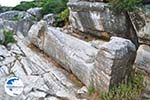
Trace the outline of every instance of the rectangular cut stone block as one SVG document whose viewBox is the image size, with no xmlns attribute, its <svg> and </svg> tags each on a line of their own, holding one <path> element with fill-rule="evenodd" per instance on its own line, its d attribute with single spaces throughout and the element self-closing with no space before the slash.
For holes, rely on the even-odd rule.
<svg viewBox="0 0 150 100">
<path fill-rule="evenodd" d="M 94 87 L 97 87 L 99 91 L 100 90 L 104 90 L 107 91 L 109 86 L 109 88 L 114 85 L 117 85 L 123 81 L 127 81 L 125 80 L 129 77 L 128 76 L 132 70 L 132 66 L 135 59 L 136 52 L 135 47 L 131 42 L 131 41 L 121 38 L 116 37 L 112 37 L 110 41 L 109 42 L 104 44 L 100 46 L 98 53 L 95 60 L 95 64 L 92 75 L 93 74 L 92 78 Z"/>
<path fill-rule="evenodd" d="M 111 38 L 110 42 L 105 43 L 103 44 L 99 44 L 98 48 L 96 48 L 89 43 L 68 35 L 56 29 L 57 28 L 49 27 L 47 30 L 45 22 L 42 21 L 32 26 L 29 32 L 29 35 L 30 41 L 50 56 L 54 58 L 58 63 L 62 65 L 62 67 L 71 72 L 87 86 L 92 86 L 99 90 L 104 91 L 108 91 L 110 87 L 111 86 L 119 83 L 125 79 L 131 71 L 133 62 L 134 62 L 135 56 L 135 47 L 133 43 L 129 40 L 115 37 Z"/>
</svg>

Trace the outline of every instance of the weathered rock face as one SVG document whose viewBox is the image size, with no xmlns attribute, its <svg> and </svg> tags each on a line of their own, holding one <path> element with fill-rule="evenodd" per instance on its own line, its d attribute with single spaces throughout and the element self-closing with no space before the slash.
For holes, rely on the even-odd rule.
<svg viewBox="0 0 150 100">
<path fill-rule="evenodd" d="M 3 30 L 0 30 L 0 44 L 3 44 L 5 40 L 5 36 L 4 35 Z"/>
<path fill-rule="evenodd" d="M 0 14 L 0 18 L 7 20 L 17 20 L 23 18 L 26 14 L 26 12 L 16 11 L 8 11 Z"/>
<path fill-rule="evenodd" d="M 17 22 L 16 21 L 12 21 L 8 20 L 0 19 L 0 29 L 4 30 L 2 29 L 10 30 L 14 30 L 12 31 L 16 30 L 17 26 Z"/>
<path fill-rule="evenodd" d="M 55 20 L 55 15 L 53 14 L 48 14 L 44 16 L 43 19 L 43 20 L 47 22 L 48 25 L 52 26 L 54 24 Z"/>
<path fill-rule="evenodd" d="M 138 50 L 137 53 L 137 58 L 136 56 L 135 64 L 136 68 L 137 68 L 143 71 L 148 74 L 150 74 L 150 46 L 145 45 L 141 45 Z"/>
<path fill-rule="evenodd" d="M 96 57 L 95 64 L 95 69 L 94 67 L 93 71 L 96 77 L 92 77 L 93 81 L 93 86 L 99 88 L 99 90 L 103 89 L 107 90 L 107 88 L 113 86 L 114 84 L 116 85 L 122 81 L 122 79 L 126 79 L 132 70 L 132 66 L 134 62 L 135 58 L 136 52 L 134 44 L 131 43 L 131 41 L 124 39 L 116 37 L 112 37 L 110 41 L 111 42 L 105 43 L 106 44 L 100 46 L 99 51 Z"/>
<path fill-rule="evenodd" d="M 91 45 L 83 41 L 77 39 L 61 32 L 58 30 L 54 28 L 49 28 L 49 31 L 47 28 L 46 23 L 43 22 L 39 22 L 36 26 L 36 24 L 32 26 L 30 31 L 29 32 L 29 36 L 32 43 L 34 44 L 49 55 L 56 59 L 66 70 L 71 71 L 81 80 L 88 85 L 90 85 L 90 76 L 91 70 L 93 67 L 94 58 L 95 58 L 97 51 L 98 50 L 90 46 Z"/>
<path fill-rule="evenodd" d="M 34 21 L 26 19 L 23 19 L 18 22 L 17 23 L 16 33 L 19 34 L 24 34 L 22 35 L 26 37 L 28 34 L 28 32 L 31 27 L 34 23 Z"/>
<path fill-rule="evenodd" d="M 143 82 L 146 87 L 144 91 L 141 96 L 142 100 L 149 100 L 150 98 L 149 94 L 150 96 L 150 75 L 149 77 L 150 73 L 150 46 L 146 45 L 141 45 L 138 50 L 137 52 L 136 61 L 135 59 L 135 64 L 134 64 L 136 69 L 144 74 L 144 82 Z"/>
<path fill-rule="evenodd" d="M 23 36 L 27 36 L 27 34 L 30 28 L 34 23 L 35 21 L 33 20 L 33 16 L 27 13 L 28 12 L 14 11 L 9 11 L 7 12 L 1 13 L 0 16 L 0 27 L 1 29 L 12 30 L 18 34 L 22 34 Z"/>
<path fill-rule="evenodd" d="M 34 7 L 36 8 L 31 8 L 27 10 L 27 14 L 28 13 L 33 16 L 37 18 L 37 19 L 41 19 L 42 17 L 42 8 Z"/>
<path fill-rule="evenodd" d="M 35 48 L 30 49 L 24 41 L 16 37 L 17 43 L 18 44 L 9 44 L 8 48 L 2 45 L 0 45 L 0 100 L 40 100 L 41 97 L 45 100 L 55 100 L 52 98 L 56 98 L 56 100 L 79 100 L 76 96 L 77 92 L 80 87 L 76 86 L 69 78 L 70 74 L 64 70 L 59 67 L 60 66 L 55 63 L 53 63 L 54 61 L 45 55 L 43 54 Z M 4 85 L 7 78 L 14 76 L 15 76 L 19 78 L 23 81 L 24 87 L 22 94 L 16 97 L 12 97 L 6 94 L 4 89 Z M 53 99 L 48 99 L 51 98 Z"/>
<path fill-rule="evenodd" d="M 137 34 L 139 42 L 143 44 L 147 44 L 150 45 L 150 12 L 149 14 L 150 10 L 150 5 L 146 5 L 142 11 L 139 11 L 139 13 L 130 13 L 130 17 L 131 19 Z"/>
<path fill-rule="evenodd" d="M 78 1 L 73 1 L 75 0 L 68 2 L 68 5 L 70 9 L 70 21 L 74 29 L 85 33 L 89 33 L 94 35 L 102 37 L 106 37 L 108 38 L 111 36 L 117 36 L 127 38 L 131 40 L 132 40 L 133 43 L 137 45 L 138 44 L 137 41 L 136 36 L 133 30 L 133 28 L 129 22 L 128 16 L 124 13 L 117 14 L 110 9 L 107 3 L 97 2 Z"/>
<path fill-rule="evenodd" d="M 124 80 L 128 75 L 132 69 L 132 64 L 134 63 L 135 53 L 135 48 L 134 44 L 130 41 L 126 39 L 116 37 L 112 38 L 110 42 L 106 43 L 99 44 L 99 48 L 98 49 L 92 46 L 91 44 L 73 37 L 61 32 L 55 28 L 50 27 L 47 29 L 46 23 L 42 21 L 32 26 L 29 32 L 29 35 L 30 41 L 50 56 L 51 56 L 67 70 L 70 71 L 78 77 L 82 82 L 88 86 L 93 86 L 97 89 L 101 89 L 103 91 L 108 91 L 110 86 L 116 84 L 117 84 Z"/>
</svg>

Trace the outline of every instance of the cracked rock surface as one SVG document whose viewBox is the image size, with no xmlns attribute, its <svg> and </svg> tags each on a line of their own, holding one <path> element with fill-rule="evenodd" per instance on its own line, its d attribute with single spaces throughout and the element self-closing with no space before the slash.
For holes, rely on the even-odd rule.
<svg viewBox="0 0 150 100">
<path fill-rule="evenodd" d="M 10 44 L 6 47 L 2 45 L 0 45 L 0 78 L 0 100 L 83 100 L 79 98 L 77 98 L 77 92 L 81 87 L 76 86 L 78 85 L 73 84 L 72 80 L 69 78 L 70 74 L 64 70 L 56 63 L 49 57 L 48 57 L 39 50 L 33 46 L 29 46 L 24 40 L 20 40 L 20 39 L 16 37 L 17 43 L 15 44 Z M 14 76 L 18 77 L 23 81 L 24 85 L 24 89 L 22 94 L 17 97 L 11 97 L 5 93 L 4 86 L 4 84 L 7 78 L 11 77 Z"/>
</svg>

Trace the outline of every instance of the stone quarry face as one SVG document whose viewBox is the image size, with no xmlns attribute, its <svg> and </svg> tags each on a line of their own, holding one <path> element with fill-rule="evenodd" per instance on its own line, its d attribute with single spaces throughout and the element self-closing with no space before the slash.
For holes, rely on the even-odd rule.
<svg viewBox="0 0 150 100">
<path fill-rule="evenodd" d="M 108 91 L 111 85 L 118 84 L 126 78 L 132 70 L 132 64 L 134 63 L 135 55 L 136 50 L 134 44 L 129 40 L 121 38 L 115 37 L 111 38 L 110 42 L 102 44 L 99 44 L 99 48 L 98 49 L 93 46 L 89 43 L 78 39 L 68 35 L 56 29 L 57 28 L 50 27 L 47 29 L 43 30 L 42 27 L 46 28 L 44 20 L 32 26 L 29 32 L 30 36 L 30 41 L 42 50 L 47 54 L 52 57 L 59 63 L 60 63 L 62 67 L 64 67 L 67 71 L 71 72 L 75 75 L 87 86 L 93 86 L 97 89 L 103 91 Z M 41 28 L 37 30 L 37 28 Z M 41 30 L 43 31 L 38 31 Z"/>
<path fill-rule="evenodd" d="M 144 8 L 140 11 L 138 12 L 140 13 L 130 13 L 130 17 L 131 19 L 137 34 L 139 43 L 144 44 L 150 45 L 150 12 L 149 14 L 150 10 L 150 6 L 148 5 L 144 6 Z"/>
<path fill-rule="evenodd" d="M 129 39 L 136 45 L 138 45 L 138 44 L 137 40 L 136 35 L 132 26 L 130 22 L 129 24 L 129 21 L 128 17 L 126 13 L 116 13 L 112 10 L 110 8 L 107 3 L 99 2 L 89 2 L 82 0 L 80 0 L 75 2 L 71 1 L 68 4 L 68 5 L 70 9 L 70 19 L 69 17 L 72 27 L 73 25 L 74 30 L 76 30 L 87 34 L 90 33 L 90 34 L 95 35 L 101 37 L 105 37 L 109 38 L 112 36 L 117 36 Z"/>
</svg>

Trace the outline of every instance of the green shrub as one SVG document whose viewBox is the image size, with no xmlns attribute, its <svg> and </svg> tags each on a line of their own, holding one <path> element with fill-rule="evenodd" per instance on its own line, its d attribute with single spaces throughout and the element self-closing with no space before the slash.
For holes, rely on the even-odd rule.
<svg viewBox="0 0 150 100">
<path fill-rule="evenodd" d="M 13 8 L 13 10 L 25 11 L 31 8 L 36 7 L 37 7 L 36 3 L 33 1 L 31 2 L 23 2 Z"/>
<path fill-rule="evenodd" d="M 110 3 L 113 9 L 118 12 L 125 11 L 132 11 L 136 10 L 136 8 L 140 5 L 141 5 L 143 0 L 110 0 Z"/>
<path fill-rule="evenodd" d="M 22 19 L 22 17 L 18 15 L 17 15 L 13 17 L 12 18 L 13 21 L 18 21 Z"/>
<path fill-rule="evenodd" d="M 56 22 L 55 21 L 54 26 L 61 27 L 65 25 L 68 21 L 69 13 L 69 9 L 68 11 L 67 4 L 68 0 L 39 0 L 37 1 L 25 2 L 21 2 L 20 4 L 13 8 L 13 10 L 16 10 L 25 11 L 31 8 L 36 7 L 41 7 L 42 9 L 42 14 L 43 16 L 50 13 L 56 14 L 56 18 L 55 16 Z M 21 18 L 15 17 L 14 20 L 18 20 Z"/>
<path fill-rule="evenodd" d="M 45 14 L 52 13 L 56 14 L 60 13 L 66 9 L 67 8 L 67 4 L 68 0 L 43 0 L 43 4 L 41 5 L 43 9 L 42 8 L 43 16 Z"/>
<path fill-rule="evenodd" d="M 54 26 L 61 27 L 65 25 L 67 22 L 68 24 L 69 14 L 69 9 L 68 8 L 66 9 L 59 14 L 57 15 L 55 19 L 56 19 L 56 23 L 55 21 Z"/>
<path fill-rule="evenodd" d="M 50 13 L 58 14 L 59 13 L 63 11 L 67 8 L 67 4 L 68 0 L 40 0 L 36 1 L 26 2 L 21 2 L 20 4 L 13 8 L 13 10 L 16 10 L 25 11 L 31 8 L 38 7 L 42 7 L 42 11 L 43 15 Z"/>
<path fill-rule="evenodd" d="M 110 91 L 109 93 L 101 93 L 100 100 L 137 100 L 142 92 L 144 88 L 143 81 L 144 79 L 142 75 L 140 74 L 135 74 L 131 76 L 128 83 L 126 84 L 121 83 L 123 84 L 121 84 L 117 87 L 113 87 Z"/>
<path fill-rule="evenodd" d="M 4 45 L 7 45 L 9 43 L 15 43 L 16 42 L 13 36 L 13 32 L 9 31 L 4 30 L 6 31 L 4 31 L 5 39 Z"/>
</svg>

